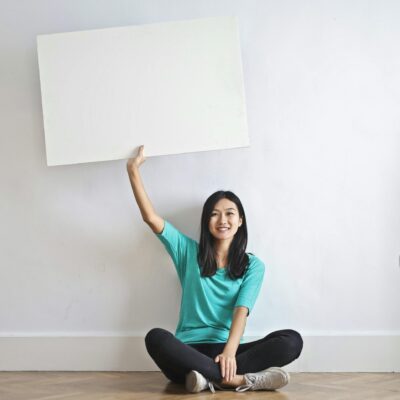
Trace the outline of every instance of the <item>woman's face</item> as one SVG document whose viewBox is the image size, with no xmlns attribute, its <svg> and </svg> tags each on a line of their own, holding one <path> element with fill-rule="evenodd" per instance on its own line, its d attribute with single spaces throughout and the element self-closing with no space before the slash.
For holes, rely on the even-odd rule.
<svg viewBox="0 0 400 400">
<path fill-rule="evenodd" d="M 239 227 L 242 223 L 242 218 L 239 217 L 238 209 L 235 203 L 225 198 L 223 198 L 217 202 L 211 214 L 209 221 L 209 229 L 211 233 L 216 239 L 223 240 L 232 239 L 236 233 Z"/>
</svg>

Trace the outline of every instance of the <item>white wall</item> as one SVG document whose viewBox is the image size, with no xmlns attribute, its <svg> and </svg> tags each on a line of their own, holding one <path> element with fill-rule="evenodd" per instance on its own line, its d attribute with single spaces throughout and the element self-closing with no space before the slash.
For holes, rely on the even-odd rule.
<svg viewBox="0 0 400 400">
<path fill-rule="evenodd" d="M 2 358 L 0 369 L 79 368 L 79 364 L 16 363 L 13 338 L 22 336 L 27 340 L 52 336 L 80 336 L 139 337 L 138 348 L 143 351 L 143 337 L 151 327 L 162 327 L 174 331 L 179 313 L 180 287 L 171 262 L 161 243 L 142 221 L 129 184 L 124 160 L 47 168 L 46 163 L 35 35 L 50 33 L 224 15 L 237 15 L 239 20 L 251 147 L 247 148 L 148 158 L 141 170 L 145 186 L 157 212 L 185 232 L 198 240 L 201 209 L 206 198 L 217 189 L 233 190 L 243 201 L 248 220 L 249 249 L 265 261 L 268 269 L 260 296 L 246 327 L 247 338 L 263 336 L 275 329 L 294 328 L 306 337 L 320 336 L 332 345 L 332 338 L 369 336 L 378 356 L 363 367 L 368 370 L 399 370 L 399 346 L 390 345 L 400 334 L 400 267 L 400 158 L 400 51 L 400 3 L 395 1 L 163 1 L 51 1 L 19 2 L 4 0 L 0 6 L 0 55 L 0 180 L 0 351 L 10 356 Z M 310 362 L 302 370 L 329 370 L 334 363 L 322 366 L 312 339 L 305 340 L 304 355 Z M 346 347 L 349 363 L 336 369 L 359 369 Z M 381 341 L 389 345 L 386 358 L 378 357 Z M 345 354 L 338 338 L 336 358 Z M 127 363 L 131 368 L 140 370 L 142 364 Z M 119 367 L 127 357 L 121 353 Z"/>
</svg>

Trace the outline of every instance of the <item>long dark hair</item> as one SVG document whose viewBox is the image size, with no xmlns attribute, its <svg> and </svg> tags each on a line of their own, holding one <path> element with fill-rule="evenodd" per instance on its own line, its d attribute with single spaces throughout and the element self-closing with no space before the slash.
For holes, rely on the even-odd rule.
<svg viewBox="0 0 400 400">
<path fill-rule="evenodd" d="M 201 231 L 199 244 L 198 263 L 203 277 L 213 276 L 216 272 L 218 268 L 214 249 L 214 243 L 215 239 L 209 229 L 209 222 L 216 203 L 221 199 L 226 198 L 236 204 L 239 212 L 239 218 L 242 218 L 242 223 L 231 242 L 228 254 L 227 274 L 233 280 L 237 279 L 243 276 L 246 268 L 249 262 L 249 258 L 245 251 L 248 239 L 245 213 L 241 201 L 233 192 L 220 190 L 209 196 L 204 205 L 201 217 Z"/>
</svg>

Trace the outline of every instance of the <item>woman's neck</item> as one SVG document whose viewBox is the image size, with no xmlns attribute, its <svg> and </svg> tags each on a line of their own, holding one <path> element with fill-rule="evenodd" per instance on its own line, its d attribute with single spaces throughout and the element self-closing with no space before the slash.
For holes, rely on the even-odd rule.
<svg viewBox="0 0 400 400">
<path fill-rule="evenodd" d="M 214 245 L 214 250 L 218 268 L 219 267 L 223 267 L 226 266 L 228 258 L 229 250 L 230 245 L 231 241 L 225 240 L 219 240 L 221 241 L 216 241 Z"/>
</svg>

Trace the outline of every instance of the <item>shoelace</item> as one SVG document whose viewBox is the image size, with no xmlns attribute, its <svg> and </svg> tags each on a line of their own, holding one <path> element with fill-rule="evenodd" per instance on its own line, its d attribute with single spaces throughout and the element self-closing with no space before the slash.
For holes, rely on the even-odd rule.
<svg viewBox="0 0 400 400">
<path fill-rule="evenodd" d="M 269 387 L 271 386 L 271 380 L 269 374 L 258 375 L 254 375 L 248 374 L 250 375 L 246 375 L 246 381 L 248 382 L 247 384 L 236 387 L 236 391 L 238 392 L 242 392 L 246 391 L 250 389 L 256 390 L 265 388 L 266 386 Z"/>
<path fill-rule="evenodd" d="M 208 381 L 208 385 L 210 390 L 211 390 L 212 393 L 215 393 L 215 391 L 213 383 L 210 381 Z"/>
<path fill-rule="evenodd" d="M 222 386 L 215 382 L 213 382 L 214 389 L 215 388 L 216 388 L 222 391 L 235 391 L 235 389 L 232 385 L 232 387 L 226 387 Z"/>
<path fill-rule="evenodd" d="M 248 390 L 252 388 L 254 384 L 255 378 L 256 377 L 248 375 L 244 377 L 247 383 L 243 385 L 237 386 L 235 390 L 238 392 L 243 392 Z"/>
</svg>

